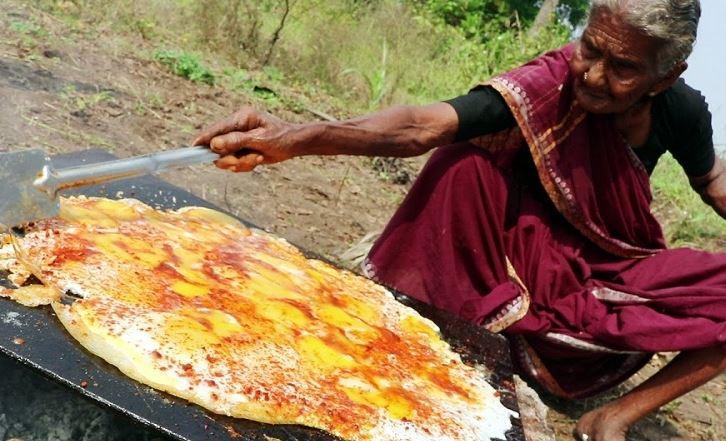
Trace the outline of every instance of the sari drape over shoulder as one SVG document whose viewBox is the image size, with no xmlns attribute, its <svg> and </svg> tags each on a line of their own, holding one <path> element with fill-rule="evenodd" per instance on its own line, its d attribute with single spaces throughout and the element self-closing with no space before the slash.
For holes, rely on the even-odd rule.
<svg viewBox="0 0 726 441">
<path fill-rule="evenodd" d="M 518 124 L 516 129 L 454 145 L 441 147 L 435 152 L 369 255 L 364 270 L 378 281 L 507 336 L 512 341 L 514 357 L 521 369 L 554 393 L 568 398 L 592 395 L 621 382 L 645 364 L 653 352 L 689 350 L 726 343 L 726 254 L 683 249 L 667 250 L 659 224 L 650 212 L 651 194 L 647 172 L 606 115 L 587 114 L 575 101 L 569 63 L 574 47 L 566 46 L 487 82 L 503 96 Z"/>
</svg>

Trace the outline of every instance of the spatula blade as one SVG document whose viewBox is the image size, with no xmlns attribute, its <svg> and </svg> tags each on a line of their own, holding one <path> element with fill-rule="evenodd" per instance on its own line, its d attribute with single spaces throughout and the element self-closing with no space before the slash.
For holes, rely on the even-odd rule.
<svg viewBox="0 0 726 441">
<path fill-rule="evenodd" d="M 59 211 L 59 201 L 57 197 L 52 198 L 35 188 L 33 184 L 44 166 L 49 163 L 49 159 L 42 150 L 34 149 L 0 154 L 0 224 L 10 228 L 24 223 L 55 216 Z"/>
</svg>

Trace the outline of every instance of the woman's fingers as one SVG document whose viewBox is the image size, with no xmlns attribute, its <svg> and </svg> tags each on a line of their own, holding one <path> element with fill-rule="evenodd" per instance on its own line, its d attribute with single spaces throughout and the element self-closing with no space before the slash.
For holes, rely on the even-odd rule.
<svg viewBox="0 0 726 441">
<path fill-rule="evenodd" d="M 256 128 L 260 125 L 260 120 L 254 108 L 246 107 L 239 111 L 203 130 L 194 140 L 192 144 L 195 146 L 200 145 L 209 145 L 212 139 L 220 135 L 223 135 L 234 131 L 238 131 L 242 132 Z"/>
<path fill-rule="evenodd" d="M 220 168 L 236 172 L 245 172 L 253 170 L 258 165 L 264 161 L 264 157 L 258 153 L 248 153 L 238 157 L 234 155 L 230 155 L 224 156 L 214 163 Z"/>
<path fill-rule="evenodd" d="M 229 132 L 234 125 L 232 119 L 234 116 L 233 114 L 232 116 L 224 120 L 218 122 L 207 128 L 203 131 L 196 137 L 192 143 L 193 146 L 204 145 L 208 145 L 213 137 Z"/>
<path fill-rule="evenodd" d="M 258 112 L 251 108 L 245 108 L 228 118 L 213 125 L 201 133 L 194 141 L 194 145 L 205 145 L 222 157 L 215 163 L 221 168 L 236 171 L 248 171 L 262 163 L 272 164 L 288 159 L 293 156 L 286 146 L 290 144 L 287 138 L 291 125 L 265 113 Z"/>
<path fill-rule="evenodd" d="M 211 139 L 208 144 L 213 151 L 221 155 L 227 155 L 235 152 L 243 148 L 264 149 L 264 143 L 260 139 L 260 135 L 259 130 L 252 130 L 248 132 L 235 131 L 216 136 Z"/>
</svg>

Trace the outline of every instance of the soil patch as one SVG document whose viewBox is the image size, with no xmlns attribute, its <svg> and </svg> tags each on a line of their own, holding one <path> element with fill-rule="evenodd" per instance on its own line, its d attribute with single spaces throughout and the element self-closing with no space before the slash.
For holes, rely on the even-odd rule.
<svg viewBox="0 0 726 441">
<path fill-rule="evenodd" d="M 44 69 L 34 68 L 29 64 L 19 60 L 9 59 L 0 59 L 0 85 L 20 90 L 29 91 L 43 91 L 51 93 L 55 93 L 72 88 L 82 93 L 97 93 L 102 91 L 98 86 L 78 81 L 67 81 L 62 78 L 57 77 L 50 71 Z"/>
</svg>

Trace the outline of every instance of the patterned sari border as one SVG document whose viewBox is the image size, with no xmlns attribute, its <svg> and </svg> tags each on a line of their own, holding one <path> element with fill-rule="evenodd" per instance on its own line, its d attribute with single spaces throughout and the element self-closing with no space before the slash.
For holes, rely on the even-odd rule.
<svg viewBox="0 0 726 441">
<path fill-rule="evenodd" d="M 539 356 L 522 335 L 512 335 L 510 338 L 513 354 L 517 359 L 520 365 L 528 376 L 536 381 L 551 393 L 562 398 L 573 398 L 574 395 L 564 390 L 546 367 Z"/>
<path fill-rule="evenodd" d="M 508 303 L 496 314 L 492 314 L 490 318 L 482 324 L 490 332 L 495 333 L 499 333 L 523 318 L 528 312 L 531 301 L 530 293 L 527 288 L 517 274 L 510 260 L 505 256 L 507 271 L 509 279 L 519 286 L 520 291 L 520 295 Z"/>
<path fill-rule="evenodd" d="M 590 387 L 576 391 L 571 392 L 564 389 L 551 373 L 544 362 L 523 335 L 510 335 L 509 339 L 512 347 L 512 354 L 526 375 L 540 384 L 549 392 L 558 397 L 569 399 L 577 399 L 593 395 L 625 380 L 643 366 L 654 354 L 641 352 L 623 353 L 617 353 L 624 358 L 622 364 L 615 370 L 599 378 L 593 380 Z"/>
<path fill-rule="evenodd" d="M 590 352 L 614 354 L 633 354 L 640 353 L 637 351 L 632 351 L 618 350 L 595 344 L 565 334 L 549 332 L 544 335 L 544 338 L 552 342 L 577 349 Z"/>
<path fill-rule="evenodd" d="M 567 126 L 564 120 L 571 119 L 573 124 L 557 140 L 554 136 L 555 130 L 548 130 L 537 136 L 530 123 L 530 116 L 532 112 L 532 105 L 531 100 L 523 89 L 505 78 L 497 77 L 484 84 L 492 87 L 500 93 L 509 107 L 527 143 L 537 169 L 540 180 L 548 195 L 560 213 L 580 232 L 599 246 L 604 250 L 623 257 L 640 258 L 649 256 L 658 251 L 631 245 L 619 240 L 609 237 L 597 226 L 593 222 L 589 221 L 577 205 L 572 191 L 562 177 L 557 174 L 548 154 L 580 124 L 585 120 L 586 114 L 583 109 L 575 105 L 567 114 L 561 123 L 556 126 L 561 129 Z"/>
<path fill-rule="evenodd" d="M 637 304 L 647 303 L 651 301 L 650 299 L 605 287 L 591 289 L 591 294 L 598 299 L 605 302 L 611 303 L 622 304 L 620 303 Z"/>
</svg>

